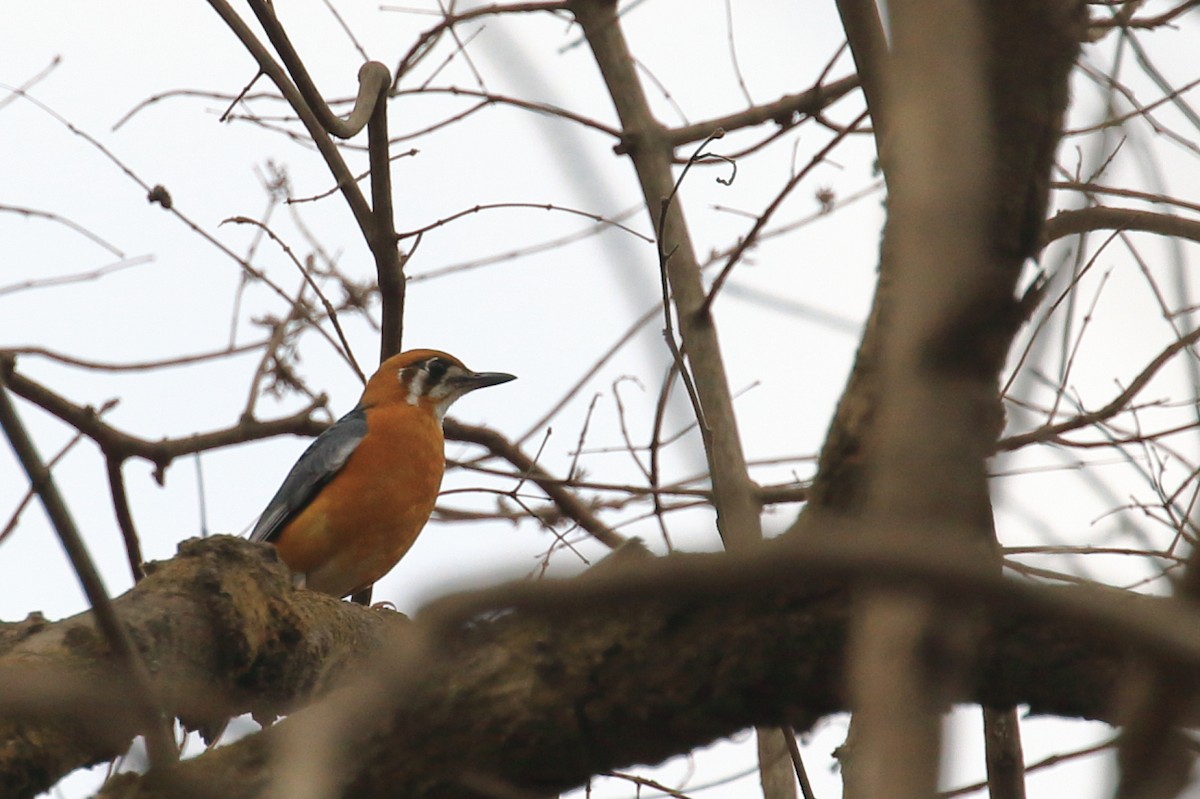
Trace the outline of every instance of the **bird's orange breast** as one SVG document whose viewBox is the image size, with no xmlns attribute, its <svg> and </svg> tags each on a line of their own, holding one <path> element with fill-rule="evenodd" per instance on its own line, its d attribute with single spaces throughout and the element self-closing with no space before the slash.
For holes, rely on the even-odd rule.
<svg viewBox="0 0 1200 799">
<path fill-rule="evenodd" d="M 366 408 L 367 433 L 339 472 L 281 532 L 276 543 L 280 556 L 293 572 L 303 574 L 308 588 L 342 597 L 358 591 L 384 576 L 412 545 L 433 511 L 444 470 L 444 443 L 440 423 L 427 409 L 398 400 Z"/>
</svg>

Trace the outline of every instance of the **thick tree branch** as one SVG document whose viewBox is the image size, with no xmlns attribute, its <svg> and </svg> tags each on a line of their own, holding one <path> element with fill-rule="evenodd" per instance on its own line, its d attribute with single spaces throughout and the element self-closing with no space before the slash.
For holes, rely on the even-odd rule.
<svg viewBox="0 0 1200 799">
<path fill-rule="evenodd" d="M 223 536 L 183 543 L 175 560 L 147 565 L 148 576 L 111 605 L 142 659 L 151 666 L 150 684 L 163 709 L 193 728 L 216 729 L 228 716 L 251 711 L 267 721 L 300 705 L 355 666 L 402 617 L 390 612 L 368 611 L 314 592 L 294 590 L 272 547 Z M 105 642 L 96 634 L 90 612 L 49 624 L 35 616 L 20 624 L 0 627 L 0 797 L 34 796 L 73 769 L 109 760 L 123 753 L 140 729 L 140 718 L 128 711 L 133 699 Z"/>
<path fill-rule="evenodd" d="M 989 205 L 984 250 L 973 267 L 991 276 L 992 296 L 964 310 L 961 327 L 946 331 L 947 356 L 961 358 L 963 370 L 997 375 L 1014 334 L 1023 320 L 1023 310 L 1012 294 L 1024 260 L 1040 250 L 1051 167 L 1069 97 L 1067 79 L 1086 23 L 1085 6 L 1074 0 L 1059 2 L 999 2 L 985 4 L 986 77 L 989 93 L 990 141 L 995 153 L 995 177 Z M 826 439 L 806 510 L 797 524 L 803 527 L 814 514 L 860 512 L 869 486 L 864 470 L 873 449 L 880 393 L 881 350 L 889 332 L 894 305 L 891 290 L 895 268 L 889 251 L 881 253 L 880 282 L 855 363 Z M 980 406 L 979 426 L 999 433 L 1003 419 L 998 405 Z M 1052 222 L 1046 235 L 1058 235 Z M 1019 30 L 1025 35 L 1015 39 L 1012 32 Z"/>
<path fill-rule="evenodd" d="M 868 483 L 864 513 L 870 524 L 904 546 L 975 543 L 978 564 L 999 569 L 984 462 L 996 435 L 977 421 L 998 401 L 995 373 L 974 364 L 986 350 L 986 328 L 976 322 L 981 312 L 994 314 L 1005 298 L 1007 272 L 979 267 L 987 236 L 987 204 L 994 180 L 983 14 L 979 4 L 949 0 L 899 1 L 889 5 L 892 49 L 886 60 L 879 106 L 889 126 L 878 144 L 889 191 L 889 211 L 882 247 L 883 268 L 887 270 L 888 332 L 880 347 L 876 421 L 864 466 Z M 848 799 L 893 796 L 897 799 L 922 799 L 936 793 L 941 749 L 941 719 L 947 700 L 945 686 L 960 669 L 956 658 L 929 658 L 930 648 L 945 647 L 943 629 L 963 624 L 963 617 L 912 590 L 874 590 L 861 593 L 852 630 L 848 675 L 854 716 L 842 762 Z"/>
<path fill-rule="evenodd" d="M 888 53 L 873 1 L 841 0 L 838 4 L 873 113 L 884 113 L 876 139 L 891 194 L 876 296 L 851 376 L 825 443 L 808 505 L 795 527 L 823 531 L 822 517 L 874 511 L 877 524 L 885 518 L 896 535 L 959 535 L 971 530 L 985 549 L 972 557 L 995 564 L 991 514 L 984 463 L 1003 422 L 995 380 L 1024 314 L 1013 294 L 1024 260 L 1035 252 L 1048 198 L 1049 174 L 1067 100 L 1067 80 L 1085 15 L 1079 2 L 899 3 L 890 6 L 892 52 Z M 849 678 L 860 694 L 853 738 L 860 757 L 845 766 L 847 796 L 874 796 L 885 790 L 900 796 L 923 796 L 935 790 L 938 719 L 944 700 L 935 689 L 945 675 L 931 672 L 923 653 L 936 646 L 931 607 L 907 595 L 886 594 L 864 604 L 856 668 Z"/>
<path fill-rule="evenodd" d="M 793 723 L 799 730 L 846 706 L 843 674 L 848 610 L 843 580 L 868 579 L 890 585 L 916 582 L 959 608 L 978 607 L 985 630 L 954 697 L 1000 707 L 1028 703 L 1032 712 L 1113 720 L 1124 652 L 1138 651 L 1176 666 L 1182 678 L 1200 684 L 1200 644 L 1193 611 L 1164 600 L 1089 588 L 1048 588 L 1001 577 L 952 552 L 847 543 L 853 537 L 831 533 L 804 543 L 773 542 L 744 554 L 694 555 L 631 563 L 571 581 L 516 584 L 447 600 L 430 607 L 412 627 L 391 623 L 397 617 L 290 588 L 283 567 L 269 562 L 269 548 L 226 536 L 184 543 L 178 558 L 162 564 L 115 604 L 164 687 L 168 709 L 197 719 L 247 707 L 269 715 L 302 703 L 351 672 L 353 682 L 272 729 L 145 778 L 130 775 L 109 786 L 107 796 L 210 796 L 231 799 L 268 794 L 272 774 L 291 765 L 276 758 L 297 740 L 344 739 L 333 763 L 334 796 L 465 796 L 468 776 L 541 792 L 579 785 L 590 775 L 635 762 L 654 762 L 753 724 Z M 0 629 L 0 716 L 5 717 L 0 780 L 6 796 L 26 796 L 38 786 L 14 780 L 61 761 L 33 744 L 54 719 L 74 718 L 75 703 L 61 701 L 61 681 L 45 704 L 34 703 L 28 679 L 9 679 L 14 663 L 38 664 L 68 651 L 70 664 L 97 666 L 85 616 L 49 625 L 35 621 Z M 112 757 L 114 733 L 103 750 L 77 754 L 80 764 Z M 355 667 L 364 651 L 386 653 L 369 668 Z M 81 736 L 73 742 L 82 750 L 95 737 Z"/>
<path fill-rule="evenodd" d="M 666 318 L 666 340 L 695 411 L 712 484 L 718 532 L 727 550 L 756 545 L 762 535 L 758 489 L 749 475 L 718 336 L 701 277 L 700 265 L 680 202 L 674 201 L 685 173 L 697 157 L 693 155 L 677 181 L 672 171 L 676 147 L 669 131 L 654 116 L 636 70 L 635 59 L 624 36 L 615 0 L 573 0 L 569 5 L 588 42 L 622 126 L 622 144 L 617 150 L 628 154 L 640 182 L 643 198 L 656 232 Z M 759 758 L 764 785 L 782 783 L 778 776 L 768 777 L 769 762 Z M 671 321 L 671 304 L 678 320 L 679 340 L 677 345 Z M 719 127 L 704 134 L 705 142 L 722 134 Z M 774 766 L 778 774 L 782 762 Z"/>
</svg>

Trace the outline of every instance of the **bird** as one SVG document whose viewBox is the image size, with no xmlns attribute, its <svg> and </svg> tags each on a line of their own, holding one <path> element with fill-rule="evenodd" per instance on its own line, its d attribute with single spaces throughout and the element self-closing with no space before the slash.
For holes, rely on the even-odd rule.
<svg viewBox="0 0 1200 799">
<path fill-rule="evenodd" d="M 359 593 L 384 576 L 406 554 L 429 519 L 438 495 L 445 465 L 442 419 L 450 405 L 469 392 L 515 380 L 515 375 L 499 372 L 473 372 L 452 355 L 434 349 L 414 349 L 387 358 L 370 378 L 357 405 L 317 437 L 302 454 L 264 510 L 248 537 L 253 541 L 273 543 L 281 560 L 291 569 L 295 585 L 339 597 Z"/>
</svg>

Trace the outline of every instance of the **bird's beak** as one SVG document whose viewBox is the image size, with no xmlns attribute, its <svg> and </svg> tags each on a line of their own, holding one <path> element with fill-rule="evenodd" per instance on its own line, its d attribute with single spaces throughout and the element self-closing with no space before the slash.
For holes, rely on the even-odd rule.
<svg viewBox="0 0 1200 799">
<path fill-rule="evenodd" d="M 515 375 L 499 372 L 484 372 L 482 373 L 471 373 L 460 376 L 454 377 L 455 388 L 460 394 L 491 386 L 502 384 L 516 379 Z"/>
</svg>

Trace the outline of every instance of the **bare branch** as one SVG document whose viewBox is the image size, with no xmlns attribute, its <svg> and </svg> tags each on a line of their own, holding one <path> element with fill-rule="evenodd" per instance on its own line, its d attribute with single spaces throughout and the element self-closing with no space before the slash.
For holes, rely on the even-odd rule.
<svg viewBox="0 0 1200 799">
<path fill-rule="evenodd" d="M 830 154 L 843 140 L 846 136 L 854 132 L 867 117 L 868 112 L 864 111 L 841 132 L 815 154 L 806 166 L 790 178 L 772 201 L 756 219 L 750 230 L 742 237 L 727 258 L 726 262 L 715 279 L 701 308 L 701 314 L 709 314 L 716 296 L 736 265 L 747 251 L 758 243 L 760 235 L 770 219 L 784 201 L 806 176 Z"/>
<path fill-rule="evenodd" d="M 244 419 L 232 426 L 219 430 L 171 439 L 147 440 L 125 433 L 101 421 L 95 409 L 73 403 L 16 371 L 12 358 L 0 353 L 0 373 L 11 391 L 57 417 L 96 442 L 107 456 L 122 459 L 137 457 L 155 463 L 158 479 L 174 459 L 184 455 L 287 434 L 315 437 L 329 425 L 313 418 L 314 411 L 325 406 L 324 396 L 294 415 L 266 421 Z"/>
<path fill-rule="evenodd" d="M 118 372 L 129 371 L 133 372 L 154 370 L 188 365 L 253 351 L 268 345 L 269 339 L 200 353 L 158 360 L 122 363 L 97 361 L 79 358 L 42 347 L 13 347 L 0 349 L 0 358 L 14 359 L 18 356 L 33 356 L 42 357 L 64 364 L 90 370 Z"/>
<path fill-rule="evenodd" d="M 1042 246 L 1056 240 L 1081 233 L 1107 229 L 1137 231 L 1200 241 L 1200 221 L 1186 219 L 1181 217 L 1151 211 L 1098 206 L 1081 209 L 1061 211 L 1046 222 L 1042 237 Z"/>
<path fill-rule="evenodd" d="M 173 726 L 164 715 L 152 687 L 148 670 L 121 620 L 114 610 L 102 581 L 49 471 L 44 464 L 17 413 L 8 393 L 8 377 L 0 369 L 0 424 L 29 479 L 31 485 L 39 496 L 56 533 L 68 555 L 93 610 L 95 623 L 121 668 L 122 676 L 132 684 L 137 705 L 140 730 L 145 736 L 151 765 L 162 769 L 179 758 L 173 736 Z"/>
<path fill-rule="evenodd" d="M 465 425 L 449 418 L 444 421 L 444 430 L 447 439 L 475 443 L 484 447 L 495 456 L 507 461 L 517 469 L 521 477 L 537 484 L 564 514 L 599 541 L 614 549 L 624 543 L 626 539 L 613 531 L 596 517 L 593 512 L 559 482 L 551 478 L 537 462 L 525 455 L 518 446 L 510 442 L 497 432 L 483 427 Z"/>
<path fill-rule="evenodd" d="M 837 0 L 837 7 L 862 86 L 876 141 L 876 149 L 881 157 L 887 149 L 883 143 L 889 127 L 885 97 L 885 69 L 888 59 L 888 46 L 876 0 Z"/>
<path fill-rule="evenodd" d="M 144 578 L 143 559 L 139 539 L 134 525 L 122 470 L 123 461 L 110 457 L 105 460 L 110 487 L 110 491 L 116 518 L 121 531 L 132 576 L 135 583 Z"/>
<path fill-rule="evenodd" d="M 476 7 L 460 13 L 445 14 L 442 20 L 434 27 L 422 33 L 406 54 L 401 58 L 396 67 L 390 91 L 395 94 L 400 82 L 424 56 L 429 53 L 444 33 L 460 23 L 490 15 L 538 12 L 561 12 L 569 8 L 566 2 L 525 2 L 523 3 L 497 4 Z M 384 6 L 383 10 L 396 10 L 395 7 Z"/>
<path fill-rule="evenodd" d="M 1036 442 L 1055 441 L 1064 433 L 1099 423 L 1129 409 L 1130 404 L 1167 362 L 1175 356 L 1200 340 L 1200 327 L 1175 340 L 1161 352 L 1130 382 L 1128 386 L 1108 403 L 1095 411 L 1084 413 L 1058 423 L 1044 425 L 1029 432 L 1006 437 L 997 442 L 996 451 L 1012 451 Z"/>
<path fill-rule="evenodd" d="M 370 668 L 354 668 L 358 680 L 267 731 L 146 778 L 130 777 L 108 788 L 107 797 L 157 796 L 155 784 L 226 799 L 259 796 L 281 762 L 267 753 L 293 735 L 337 733 L 345 747 L 334 774 L 342 790 L 369 799 L 438 787 L 453 794 L 464 772 L 545 791 L 578 785 L 593 773 L 661 758 L 757 722 L 789 721 L 803 731 L 818 717 L 846 706 L 841 674 L 848 609 L 841 581 L 869 579 L 893 585 L 918 583 L 964 607 L 985 609 L 989 623 L 979 662 L 952 693 L 959 700 L 1028 703 L 1032 712 L 1082 713 L 1099 719 L 1113 716 L 1126 646 L 1137 646 L 1181 665 L 1190 676 L 1200 667 L 1200 644 L 1191 614 L 1161 599 L 1124 597 L 1096 588 L 1049 589 L 982 570 L 966 551 L 879 545 L 847 545 L 862 538 L 830 531 L 797 547 L 776 544 L 746 553 L 638 559 L 571 581 L 526 582 L 454 597 L 430 606 L 409 631 L 356 625 L 360 646 L 376 650 L 386 634 L 392 645 Z M 298 644 L 308 651 L 332 625 L 379 615 L 306 592 L 276 598 L 274 590 L 267 600 L 284 618 L 266 617 L 270 641 L 313 608 Z M 175 571 L 169 609 L 145 600 L 143 624 L 154 624 L 156 612 L 192 618 L 187 603 L 211 601 L 212 590 L 185 571 Z M 197 566 L 220 551 L 238 559 L 223 570 L 262 573 L 261 558 L 250 558 L 251 543 L 220 537 L 186 545 Z M 588 701 L 588 726 L 544 712 L 550 707 L 572 707 L 598 691 L 609 701 Z M 479 737 L 471 731 L 499 724 L 517 734 Z M 528 763 L 512 749 L 533 747 L 541 756 Z M 453 759 L 432 756 L 448 744 L 457 752 Z M 725 667 L 714 681 L 710 664 L 716 656 Z M 619 717 L 618 733 L 595 736 Z M 287 578 L 277 566 L 270 579 L 283 585 Z M 453 746 L 466 732 L 476 745 Z M 237 642 L 243 633 L 235 626 L 225 634 Z M 134 593 L 148 592 L 146 579 Z"/>
<path fill-rule="evenodd" d="M 616 220 L 591 212 L 549 203 L 504 202 L 500 203 L 478 204 L 470 208 L 451 214 L 425 226 L 396 234 L 398 239 L 415 237 L 436 229 L 458 219 L 487 210 L 504 209 L 534 209 L 548 211 L 557 211 L 584 217 L 601 224 L 619 229 L 648 243 L 653 243 L 653 239 Z"/>
<path fill-rule="evenodd" d="M 247 217 L 238 216 L 227 219 L 223 222 L 252 225 L 265 232 L 271 240 L 280 247 L 300 272 L 305 281 L 313 290 L 321 302 L 341 344 L 336 350 L 351 367 L 361 382 L 366 384 L 366 377 L 360 368 L 342 328 L 336 310 L 304 266 L 295 255 L 291 248 L 265 224 Z"/>
<path fill-rule="evenodd" d="M 670 129 L 666 135 L 671 144 L 676 147 L 704 139 L 719 128 L 729 132 L 770 122 L 786 129 L 793 126 L 797 117 L 817 114 L 859 86 L 859 79 L 855 76 L 849 76 L 826 84 L 822 84 L 801 93 L 785 96 L 775 101 L 754 106 L 744 111 L 680 127 Z"/>
<path fill-rule="evenodd" d="M 760 508 L 746 466 L 716 330 L 711 318 L 700 313 L 705 297 L 698 261 L 680 205 L 670 203 L 659 230 L 663 251 L 670 253 L 668 271 L 671 293 L 678 312 L 682 345 L 693 373 L 704 418 L 712 431 L 712 446 L 705 451 L 713 481 L 718 528 L 727 547 L 751 543 L 761 538 Z M 671 169 L 673 150 L 666 130 L 654 117 L 636 73 L 615 5 L 601 0 L 575 0 L 569 5 L 585 34 L 623 126 L 622 137 L 639 178 L 645 204 L 654 222 L 675 184 Z"/>
<path fill-rule="evenodd" d="M 0 212 L 12 213 L 28 217 L 45 219 L 62 225 L 76 232 L 105 249 L 121 260 L 125 266 L 132 266 L 146 259 L 133 259 L 126 261 L 125 253 L 96 234 L 79 224 L 56 213 L 19 206 L 4 204 L 0 204 Z M 0 294 L 12 291 L 11 287 L 0 287 Z M 113 271 L 114 267 L 110 266 L 107 271 Z"/>
</svg>

